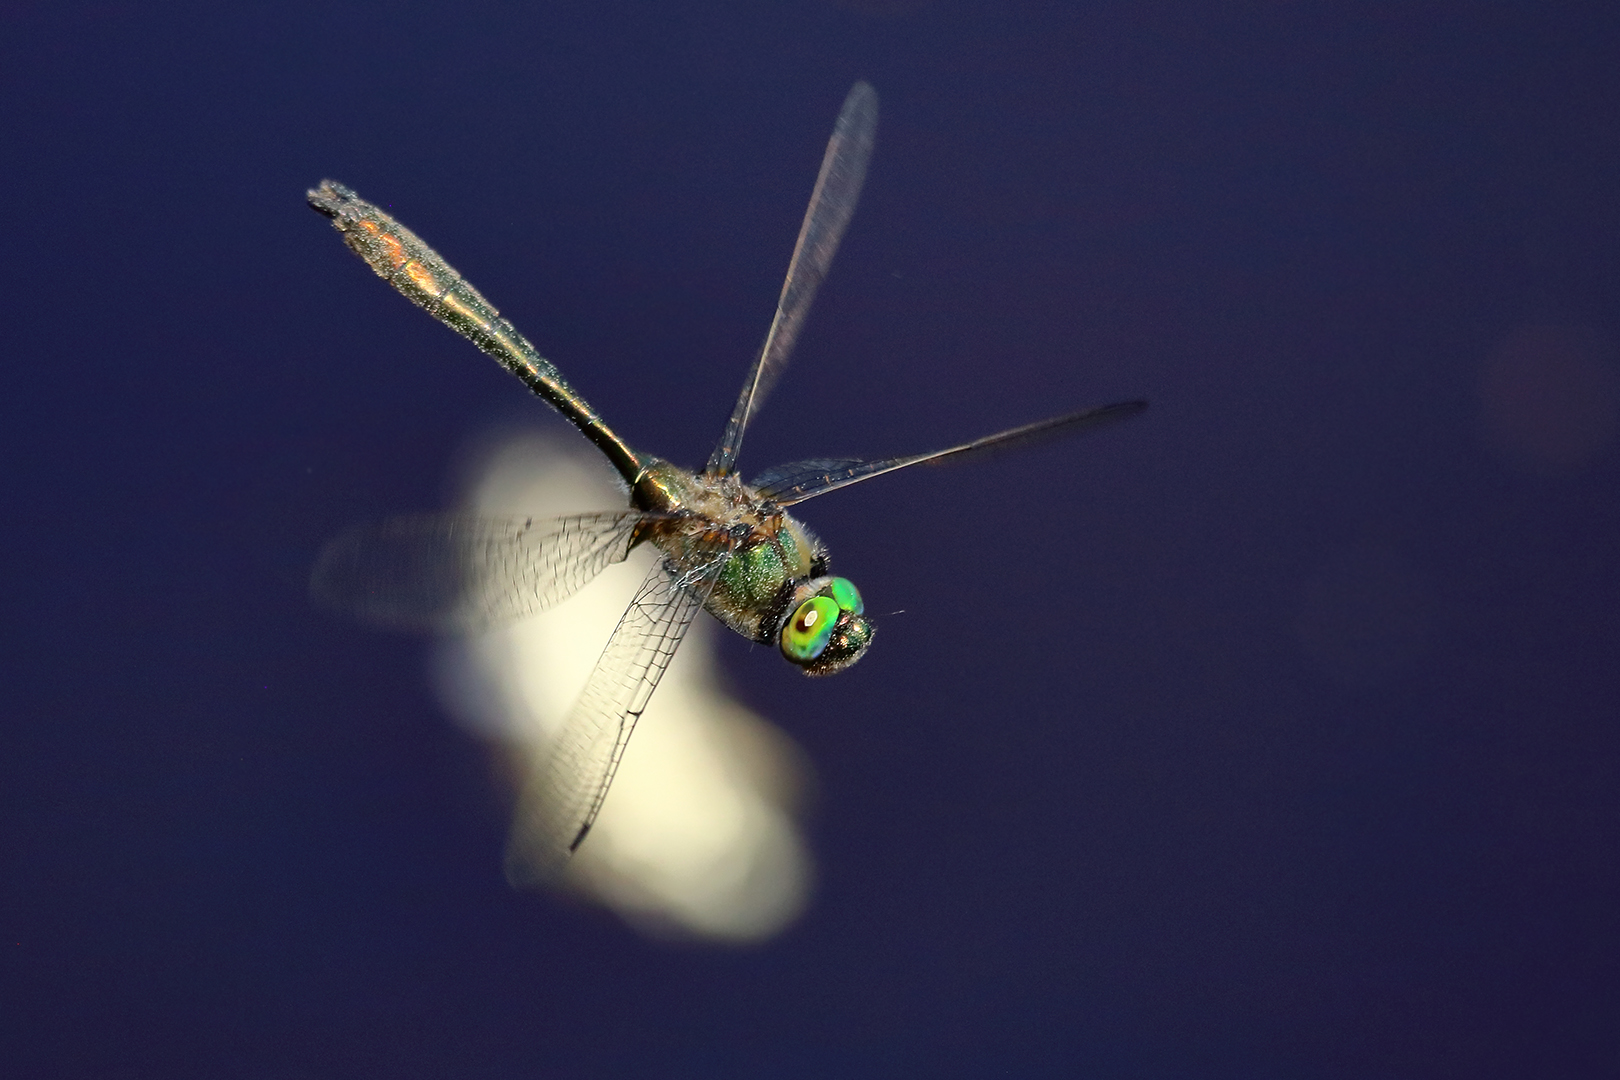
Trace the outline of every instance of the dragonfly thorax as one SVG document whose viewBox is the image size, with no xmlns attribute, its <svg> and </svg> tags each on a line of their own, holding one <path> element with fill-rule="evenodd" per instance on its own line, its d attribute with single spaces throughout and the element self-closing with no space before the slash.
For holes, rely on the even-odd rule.
<svg viewBox="0 0 1620 1080">
<path fill-rule="evenodd" d="M 637 505 L 651 514 L 644 525 L 645 535 L 664 555 L 674 576 L 694 581 L 709 579 L 704 570 L 720 564 L 704 596 L 704 607 L 731 630 L 760 643 L 778 643 L 785 657 L 810 674 L 830 674 L 851 664 L 866 650 L 874 630 L 863 616 L 859 592 L 847 579 L 828 577 L 828 553 L 819 539 L 797 519 L 733 475 L 694 474 L 654 458 L 647 463 L 632 492 Z"/>
</svg>

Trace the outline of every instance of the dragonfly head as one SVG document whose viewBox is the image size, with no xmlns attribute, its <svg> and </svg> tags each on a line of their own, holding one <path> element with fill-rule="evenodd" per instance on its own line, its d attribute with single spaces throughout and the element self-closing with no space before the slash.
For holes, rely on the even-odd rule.
<svg viewBox="0 0 1620 1080">
<path fill-rule="evenodd" d="M 777 632 L 783 656 L 812 676 L 833 674 L 853 664 L 864 654 L 875 632 L 874 625 L 865 618 L 862 598 L 852 582 L 841 577 L 819 577 L 806 580 L 797 590 L 789 614 Z"/>
</svg>

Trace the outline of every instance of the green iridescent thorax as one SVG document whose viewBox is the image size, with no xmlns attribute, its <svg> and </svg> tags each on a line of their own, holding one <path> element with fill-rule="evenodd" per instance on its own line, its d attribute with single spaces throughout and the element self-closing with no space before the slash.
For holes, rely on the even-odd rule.
<svg viewBox="0 0 1620 1080">
<path fill-rule="evenodd" d="M 760 497 L 734 476 L 718 478 L 694 474 L 657 459 L 648 459 L 631 495 L 639 509 L 673 516 L 649 525 L 646 536 L 681 570 L 699 568 L 727 549 L 732 553 L 704 605 L 721 622 L 751 640 L 772 643 L 805 581 L 824 571 L 826 552 L 818 540 L 798 520 Z"/>
</svg>

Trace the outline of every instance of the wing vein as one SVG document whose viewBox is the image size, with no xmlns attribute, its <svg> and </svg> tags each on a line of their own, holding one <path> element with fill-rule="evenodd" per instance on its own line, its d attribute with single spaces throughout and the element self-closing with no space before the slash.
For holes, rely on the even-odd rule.
<svg viewBox="0 0 1620 1080">
<path fill-rule="evenodd" d="M 748 423 L 788 361 L 816 293 L 827 272 L 856 207 L 873 148 L 878 114 L 877 92 L 862 80 L 847 95 L 824 155 L 823 161 L 789 264 L 776 311 L 762 347 L 748 373 L 728 424 L 705 469 L 709 474 L 724 475 L 733 472 Z"/>
<path fill-rule="evenodd" d="M 731 552 L 723 551 L 695 570 L 677 576 L 665 560 L 655 565 L 639 588 L 609 640 L 571 712 L 526 786 L 507 851 L 508 877 L 519 885 L 554 879 L 594 825 L 622 760 L 633 731 L 696 614 Z"/>
</svg>

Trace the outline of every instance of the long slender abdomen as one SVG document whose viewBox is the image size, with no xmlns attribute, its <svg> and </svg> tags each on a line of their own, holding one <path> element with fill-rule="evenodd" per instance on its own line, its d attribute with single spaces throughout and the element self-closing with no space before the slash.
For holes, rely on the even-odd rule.
<svg viewBox="0 0 1620 1080">
<path fill-rule="evenodd" d="M 331 219 L 349 247 L 397 290 L 493 357 L 578 427 L 607 455 L 632 485 L 641 471 L 640 457 L 612 432 L 598 413 L 564 380 L 561 374 L 481 294 L 428 245 L 402 224 L 340 183 L 325 179 L 318 188 L 307 192 L 310 206 Z"/>
</svg>

